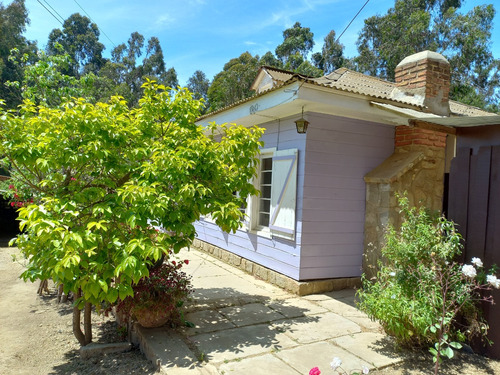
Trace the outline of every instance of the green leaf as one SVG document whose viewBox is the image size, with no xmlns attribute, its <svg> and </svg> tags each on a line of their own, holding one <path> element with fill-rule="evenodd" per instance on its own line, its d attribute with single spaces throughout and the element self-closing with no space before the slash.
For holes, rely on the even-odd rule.
<svg viewBox="0 0 500 375">
<path fill-rule="evenodd" d="M 449 344 L 452 348 L 460 350 L 458 349 L 461 349 L 463 347 L 461 343 L 457 342 L 450 342 Z"/>
<path fill-rule="evenodd" d="M 454 354 L 454 352 L 452 348 L 450 347 L 448 347 L 443 350 L 441 350 L 441 354 L 449 358 L 449 359 L 453 358 Z"/>
</svg>

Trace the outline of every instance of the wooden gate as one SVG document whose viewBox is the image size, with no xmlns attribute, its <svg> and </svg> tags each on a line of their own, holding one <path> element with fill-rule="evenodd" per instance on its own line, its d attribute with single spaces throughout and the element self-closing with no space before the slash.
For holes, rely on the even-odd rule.
<svg viewBox="0 0 500 375">
<path fill-rule="evenodd" d="M 480 148 L 474 155 L 471 148 L 458 148 L 457 156 L 452 160 L 449 181 L 448 218 L 458 224 L 458 229 L 466 241 L 462 260 L 469 264 L 472 257 L 478 257 L 483 260 L 484 264 L 487 269 L 493 264 L 500 265 L 500 146 L 488 146 Z M 484 309 L 485 316 L 489 323 L 490 329 L 488 336 L 495 344 L 485 349 L 487 354 L 495 358 L 500 358 L 500 291 L 495 289 L 492 293 L 496 304 L 494 305 L 485 304 Z"/>
</svg>

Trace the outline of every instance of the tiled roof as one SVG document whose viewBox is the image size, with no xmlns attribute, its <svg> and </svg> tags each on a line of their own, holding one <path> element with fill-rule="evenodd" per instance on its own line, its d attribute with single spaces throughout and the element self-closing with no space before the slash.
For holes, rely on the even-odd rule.
<svg viewBox="0 0 500 375">
<path fill-rule="evenodd" d="M 339 89 L 359 94 L 387 99 L 391 99 L 391 93 L 395 87 L 394 83 L 389 82 L 376 78 L 365 75 L 361 73 L 350 70 L 346 68 L 340 68 L 325 76 L 313 79 L 317 83 L 321 85 Z"/>
<path fill-rule="evenodd" d="M 461 116 L 467 116 L 471 117 L 482 116 L 495 116 L 495 114 L 490 112 L 485 111 L 476 107 L 475 107 L 458 102 L 450 100 L 449 103 L 451 112 L 456 115 Z"/>
<path fill-rule="evenodd" d="M 200 119 L 236 106 L 240 104 L 275 90 L 284 85 L 292 83 L 294 81 L 299 81 L 333 89 L 374 98 L 381 99 L 394 103 L 394 105 L 408 105 L 422 111 L 425 107 L 421 104 L 416 102 L 411 96 L 405 95 L 402 91 L 397 88 L 395 83 L 387 81 L 360 73 L 346 68 L 340 68 L 327 75 L 318 78 L 314 78 L 288 71 L 279 69 L 272 67 L 265 66 L 260 69 L 265 70 L 272 78 L 276 84 L 264 91 L 259 92 L 251 97 L 234 103 L 226 107 L 203 116 Z M 486 116 L 495 114 L 465 104 L 450 100 L 449 103 L 452 116 Z"/>
</svg>

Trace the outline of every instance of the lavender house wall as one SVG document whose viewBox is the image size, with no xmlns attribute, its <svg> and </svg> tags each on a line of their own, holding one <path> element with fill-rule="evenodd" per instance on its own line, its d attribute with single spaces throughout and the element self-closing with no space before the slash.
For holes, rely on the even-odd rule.
<svg viewBox="0 0 500 375">
<path fill-rule="evenodd" d="M 212 222 L 204 219 L 196 224 L 198 239 L 205 241 L 297 280 L 349 277 L 360 276 L 362 263 L 365 197 L 364 175 L 370 171 L 391 155 L 394 149 L 394 127 L 370 122 L 308 112 L 306 117 L 310 123 L 307 134 L 297 134 L 293 117 L 260 125 L 267 129 L 263 138 L 266 148 L 275 147 L 279 150 L 298 148 L 296 227 L 295 240 L 263 237 L 246 230 L 240 230 L 233 234 L 224 233 Z"/>
<path fill-rule="evenodd" d="M 300 273 L 300 280 L 361 276 L 364 232 L 365 198 L 365 185 L 363 177 L 393 153 L 394 147 L 394 126 L 345 118 L 316 114 L 309 114 L 308 119 L 311 123 L 307 133 L 303 204 L 302 211 L 302 231 Z"/>
<path fill-rule="evenodd" d="M 297 134 L 293 118 L 288 118 L 259 125 L 266 129 L 263 139 L 266 148 L 276 148 L 277 150 L 298 149 L 296 225 L 296 231 L 295 240 L 289 240 L 259 236 L 248 230 L 240 230 L 235 234 L 224 233 L 218 226 L 208 220 L 201 220 L 196 225 L 198 239 L 212 244 L 297 280 L 299 279 L 301 230 L 301 225 L 304 170 L 306 136 Z"/>
</svg>

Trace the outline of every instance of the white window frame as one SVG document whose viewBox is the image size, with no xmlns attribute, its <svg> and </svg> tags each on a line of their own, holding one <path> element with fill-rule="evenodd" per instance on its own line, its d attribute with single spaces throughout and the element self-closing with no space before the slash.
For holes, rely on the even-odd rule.
<svg viewBox="0 0 500 375">
<path fill-rule="evenodd" d="M 298 153 L 297 149 L 282 150 L 278 151 L 274 148 L 261 149 L 260 159 L 272 158 L 271 206 L 270 211 L 269 225 L 265 226 L 259 225 L 260 203 L 260 197 L 256 196 L 249 197 L 247 204 L 247 210 L 249 218 L 247 226 L 250 230 L 258 235 L 270 238 L 276 237 L 295 240 L 296 212 L 296 194 Z M 254 186 L 260 190 L 261 184 L 261 174 L 259 169 L 257 178 L 254 179 Z"/>
</svg>

